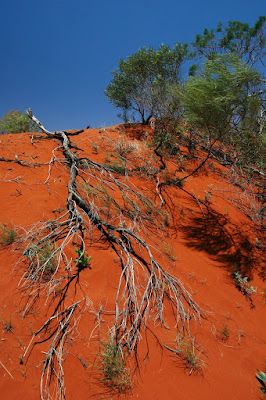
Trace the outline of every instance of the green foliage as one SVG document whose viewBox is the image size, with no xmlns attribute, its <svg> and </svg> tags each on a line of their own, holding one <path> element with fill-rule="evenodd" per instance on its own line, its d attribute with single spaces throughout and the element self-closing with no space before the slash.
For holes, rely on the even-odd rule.
<svg viewBox="0 0 266 400">
<path fill-rule="evenodd" d="M 167 101 L 170 87 L 179 81 L 180 66 L 188 54 L 188 45 L 176 44 L 173 49 L 165 45 L 161 45 L 157 51 L 150 47 L 142 48 L 134 54 L 128 56 L 127 60 L 120 59 L 118 69 L 114 71 L 112 80 L 106 88 L 105 93 L 111 102 L 117 107 L 123 110 L 123 119 L 128 120 L 128 111 L 137 112 L 141 117 L 142 123 L 148 123 L 149 120 L 155 113 L 158 102 L 163 102 Z"/>
<path fill-rule="evenodd" d="M 218 139 L 230 146 L 237 153 L 240 163 L 254 164 L 261 168 L 265 154 L 265 122 L 262 117 L 263 107 L 263 99 L 260 94 L 264 91 L 261 89 L 261 75 L 256 69 L 252 68 L 233 55 L 219 55 L 210 60 L 206 60 L 202 74 L 196 77 L 192 77 L 185 83 L 183 93 L 183 104 L 187 121 L 195 128 L 202 129 L 208 134 L 209 139 Z"/>
<path fill-rule="evenodd" d="M 221 23 L 219 23 L 216 29 L 210 29 L 205 28 L 202 35 L 198 34 L 197 33 L 195 41 L 193 44 L 196 53 L 209 59 L 213 59 L 216 54 L 233 54 L 239 57 L 251 65 L 259 61 L 263 61 L 263 57 L 265 56 L 265 28 L 266 16 L 260 16 L 252 28 L 248 23 L 244 23 L 237 21 L 230 21 L 226 27 Z"/>
<path fill-rule="evenodd" d="M 17 235 L 15 229 L 12 227 L 7 227 L 6 225 L 2 224 L 0 224 L 0 244 L 7 246 L 12 244 L 15 240 Z"/>
<path fill-rule="evenodd" d="M 130 390 L 132 386 L 130 377 L 128 373 L 125 368 L 125 363 L 121 351 L 114 342 L 111 337 L 108 342 L 103 345 L 103 350 L 100 355 L 100 365 L 99 369 L 102 373 L 103 377 L 103 383 L 111 389 L 119 392 L 120 393 Z"/>
<path fill-rule="evenodd" d="M 75 261 L 77 264 L 78 269 L 83 269 L 87 268 L 91 259 L 91 256 L 89 256 L 89 257 L 85 255 L 85 252 L 77 248 L 75 248 L 76 254 L 77 252 L 78 257 Z"/>
<path fill-rule="evenodd" d="M 202 73 L 199 77 L 192 77 L 185 83 L 184 87 L 183 102 L 187 119 L 191 125 L 208 130 L 218 136 L 228 137 L 235 127 L 245 129 L 254 129 L 255 121 L 260 110 L 260 101 L 257 95 L 252 96 L 250 88 L 259 84 L 260 76 L 259 72 L 249 67 L 234 56 L 218 56 L 213 60 L 207 60 Z"/>
<path fill-rule="evenodd" d="M 33 132 L 38 132 L 40 131 L 37 125 L 30 120 L 28 116 L 20 111 L 16 110 L 9 110 L 7 114 L 6 113 L 0 121 L 0 134 L 12 133 Z"/>
<path fill-rule="evenodd" d="M 106 164 L 106 168 L 107 167 L 112 171 L 118 173 L 120 175 L 125 175 L 126 171 L 126 167 L 122 165 L 121 166 L 121 162 L 113 161 L 115 162 L 109 162 Z"/>
<path fill-rule="evenodd" d="M 27 251 L 28 255 L 39 272 L 42 276 L 44 280 L 49 279 L 52 274 L 54 273 L 55 269 L 55 264 L 56 258 L 54 254 L 55 250 L 55 246 L 54 243 L 49 241 L 50 242 L 44 242 L 43 244 L 35 245 L 35 244 L 30 247 Z"/>
<path fill-rule="evenodd" d="M 265 395 L 266 395 L 266 374 L 264 372 L 260 371 L 258 371 L 260 372 L 256 374 L 256 378 L 259 382 L 261 386 L 260 387 L 261 392 Z"/>
</svg>

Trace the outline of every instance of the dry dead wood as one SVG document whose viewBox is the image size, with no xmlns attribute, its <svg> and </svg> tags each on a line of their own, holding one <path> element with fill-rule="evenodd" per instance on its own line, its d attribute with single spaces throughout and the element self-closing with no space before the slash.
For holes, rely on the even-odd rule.
<svg viewBox="0 0 266 400">
<path fill-rule="evenodd" d="M 50 343 L 43 369 L 41 388 L 42 398 L 49 398 L 51 379 L 54 375 L 57 380 L 57 388 L 53 395 L 60 399 L 64 399 L 63 363 L 65 352 L 64 347 L 68 337 L 67 332 L 71 331 L 75 324 L 73 316 L 78 308 L 79 302 L 66 306 L 67 293 L 70 286 L 78 282 L 83 269 L 89 266 L 78 260 L 75 271 L 71 260 L 66 259 L 65 248 L 77 237 L 80 251 L 83 257 L 86 251 L 85 237 L 88 232 L 98 231 L 119 257 L 121 272 L 116 295 L 114 324 L 111 330 L 116 340 L 116 344 L 121 350 L 126 349 L 129 353 L 136 352 L 142 331 L 146 329 L 150 320 L 159 321 L 162 326 L 167 326 L 164 310 L 167 303 L 173 311 L 176 330 L 189 330 L 190 318 L 200 321 L 205 312 L 197 305 L 179 279 L 167 272 L 156 259 L 150 246 L 145 238 L 148 230 L 155 227 L 160 215 L 154 204 L 132 185 L 116 177 L 111 168 L 93 161 L 86 157 L 80 158 L 74 153 L 69 136 L 82 132 L 70 133 L 59 131 L 53 133 L 47 130 L 29 109 L 27 114 L 47 136 L 60 142 L 67 164 L 69 173 L 67 205 L 67 212 L 55 220 L 37 224 L 29 231 L 25 233 L 25 248 L 23 253 L 28 265 L 20 283 L 28 298 L 25 313 L 42 293 L 46 296 L 48 303 L 59 284 L 63 289 L 51 314 L 41 329 L 35 333 L 34 338 L 40 331 L 46 331 L 47 326 L 54 328 L 49 336 Z M 98 204 L 103 198 L 116 213 L 106 213 L 105 209 Z M 52 246 L 47 257 L 43 261 L 42 253 L 48 244 Z M 120 193 L 120 204 L 111 193 Z M 47 276 L 47 268 L 53 261 L 53 268 Z M 89 188 L 89 194 L 85 192 L 84 185 Z M 141 227 L 142 236 L 136 228 Z M 155 190 L 158 190 L 158 182 Z"/>
</svg>

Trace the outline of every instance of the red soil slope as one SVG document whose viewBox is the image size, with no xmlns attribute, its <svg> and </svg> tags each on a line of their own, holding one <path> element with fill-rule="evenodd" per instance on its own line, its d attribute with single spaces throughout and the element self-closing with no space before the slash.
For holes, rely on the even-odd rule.
<svg viewBox="0 0 266 400">
<path fill-rule="evenodd" d="M 157 242 L 158 258 L 167 271 L 179 278 L 201 308 L 209 313 L 200 322 L 190 321 L 191 334 L 201 346 L 196 352 L 201 361 L 199 369 L 194 370 L 160 343 L 175 349 L 177 336 L 177 330 L 162 328 L 158 322 L 149 322 L 150 331 L 143 332 L 139 347 L 139 368 L 132 378 L 132 391 L 119 395 L 102 385 L 98 359 L 99 341 L 107 341 L 112 315 L 103 312 L 98 326 L 99 309 L 113 311 L 120 270 L 117 263 L 117 255 L 96 237 L 88 252 L 91 257 L 91 269 L 84 270 L 77 288 L 69 290 L 69 304 L 85 297 L 89 299 L 78 323 L 63 364 L 65 371 L 66 398 L 83 400 L 91 398 L 127 398 L 149 400 L 163 399 L 207 399 L 248 400 L 261 398 L 255 375 L 257 369 L 264 370 L 266 361 L 265 314 L 266 288 L 264 280 L 265 267 L 262 248 L 263 241 L 262 234 L 242 211 L 248 207 L 254 212 L 254 203 L 242 198 L 243 190 L 233 184 L 233 177 L 230 171 L 211 159 L 197 174 L 189 177 L 183 188 L 165 187 L 165 193 L 168 204 L 167 226 L 164 231 L 156 230 L 148 233 L 148 242 L 154 247 Z M 42 295 L 26 314 L 23 310 L 28 300 L 20 285 L 25 266 L 20 262 L 23 233 L 28 232 L 35 223 L 58 217 L 66 211 L 67 187 L 69 176 L 58 141 L 45 138 L 44 134 L 38 139 L 26 134 L 0 136 L 0 156 L 6 159 L 23 161 L 24 163 L 0 161 L 0 223 L 15 227 L 19 235 L 14 243 L 0 248 L 0 393 L 3 400 L 27 400 L 40 398 L 40 378 L 48 342 L 38 344 L 26 351 L 34 332 L 38 331 L 47 318 L 51 306 Z M 72 138 L 75 153 L 101 163 L 119 163 L 115 145 L 122 142 L 131 143 L 132 148 L 128 158 L 128 167 L 134 169 L 143 160 L 149 161 L 149 168 L 160 165 L 146 144 L 145 133 L 141 127 L 135 128 L 119 126 L 102 130 L 90 129 Z M 118 179 L 129 181 L 159 205 L 155 182 L 143 172 L 137 172 Z M 167 172 L 161 171 L 160 182 L 177 176 L 181 177 L 191 171 L 200 161 L 200 157 L 194 162 L 183 160 L 182 166 L 171 159 L 167 161 Z M 257 291 L 249 297 L 235 287 L 232 275 L 236 269 L 244 276 Z M 69 246 L 67 255 L 74 260 L 76 256 L 73 246 Z M 133 357 L 127 361 L 132 371 L 136 367 Z M 165 309 L 171 323 L 170 310 Z M 56 161 L 49 164 L 55 156 Z M 236 204 L 242 204 L 242 210 Z M 200 201 L 207 204 L 207 209 Z"/>
</svg>

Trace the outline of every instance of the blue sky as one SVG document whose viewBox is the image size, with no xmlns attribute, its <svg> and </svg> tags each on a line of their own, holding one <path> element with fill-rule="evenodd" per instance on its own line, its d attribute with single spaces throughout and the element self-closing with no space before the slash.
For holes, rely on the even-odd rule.
<svg viewBox="0 0 266 400">
<path fill-rule="evenodd" d="M 24 111 L 31 106 L 34 113 L 49 130 L 70 129 L 79 129 L 89 124 L 93 127 L 107 126 L 120 122 L 116 116 L 118 112 L 109 102 L 104 94 L 104 90 L 112 77 L 111 71 L 117 67 L 119 58 L 125 58 L 144 46 L 158 46 L 162 43 L 172 45 L 176 42 L 192 42 L 197 33 L 202 33 L 204 28 L 215 28 L 220 20 L 225 23 L 232 19 L 254 24 L 258 17 L 266 14 L 265 0 L 180 0 L 23 0 L 0 0 L 0 46 L 1 52 L 0 75 L 0 118 L 10 109 L 18 109 Z"/>
</svg>

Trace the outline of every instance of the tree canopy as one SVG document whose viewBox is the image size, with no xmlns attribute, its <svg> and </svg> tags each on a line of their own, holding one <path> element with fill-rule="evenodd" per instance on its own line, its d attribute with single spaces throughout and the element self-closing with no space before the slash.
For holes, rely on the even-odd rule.
<svg viewBox="0 0 266 400">
<path fill-rule="evenodd" d="M 136 53 L 129 56 L 126 60 L 120 59 L 118 69 L 114 71 L 112 80 L 106 88 L 105 93 L 112 103 L 117 107 L 123 110 L 124 119 L 128 119 L 128 113 L 134 114 L 135 113 L 139 114 L 143 123 L 147 123 L 154 114 L 159 102 L 165 102 L 168 97 L 168 89 L 179 81 L 181 65 L 188 55 L 188 45 L 177 43 L 172 50 L 169 46 L 161 45 L 157 51 L 151 47 L 140 48 Z"/>
<path fill-rule="evenodd" d="M 265 120 L 261 120 L 262 110 L 262 99 L 260 95 L 261 81 L 261 73 L 247 64 L 234 55 L 224 55 L 220 54 L 206 61 L 202 72 L 199 76 L 193 77 L 186 81 L 183 89 L 182 98 L 186 118 L 191 125 L 207 132 L 212 140 L 219 138 L 222 142 L 232 145 L 239 151 L 252 161 L 258 161 L 253 158 L 255 157 L 263 146 L 263 142 L 265 134 Z"/>
<path fill-rule="evenodd" d="M 202 35 L 197 34 L 193 45 L 197 55 L 203 56 L 210 59 L 216 54 L 233 54 L 242 59 L 250 65 L 260 62 L 265 66 L 265 34 L 266 16 L 260 16 L 252 28 L 248 23 L 244 23 L 237 21 L 230 21 L 226 27 L 223 23 L 219 23 L 216 29 L 209 29 L 205 28 Z"/>
<path fill-rule="evenodd" d="M 175 139 L 174 133 L 180 125 L 181 120 L 185 118 L 194 130 L 201 129 L 206 133 L 205 137 L 212 141 L 218 138 L 224 143 L 235 147 L 249 163 L 255 160 L 262 161 L 265 154 L 265 131 L 266 109 L 265 88 L 266 80 L 262 72 L 262 68 L 265 64 L 265 48 L 266 38 L 265 34 L 266 16 L 260 16 L 253 26 L 237 21 L 230 21 L 226 24 L 219 23 L 216 29 L 205 29 L 202 35 L 197 34 L 194 42 L 190 44 L 182 44 L 178 43 L 172 48 L 163 44 L 156 50 L 150 47 L 144 47 L 134 54 L 128 56 L 126 60 L 120 59 L 118 69 L 113 72 L 113 78 L 105 90 L 105 94 L 115 106 L 122 109 L 122 116 L 125 121 L 136 114 L 140 115 L 142 123 L 147 123 L 151 117 L 156 117 L 157 121 L 155 135 L 156 150 L 163 147 L 172 150 Z M 187 68 L 184 62 L 192 58 L 196 63 Z M 181 71 L 187 73 L 186 79 L 181 80 Z"/>
</svg>

